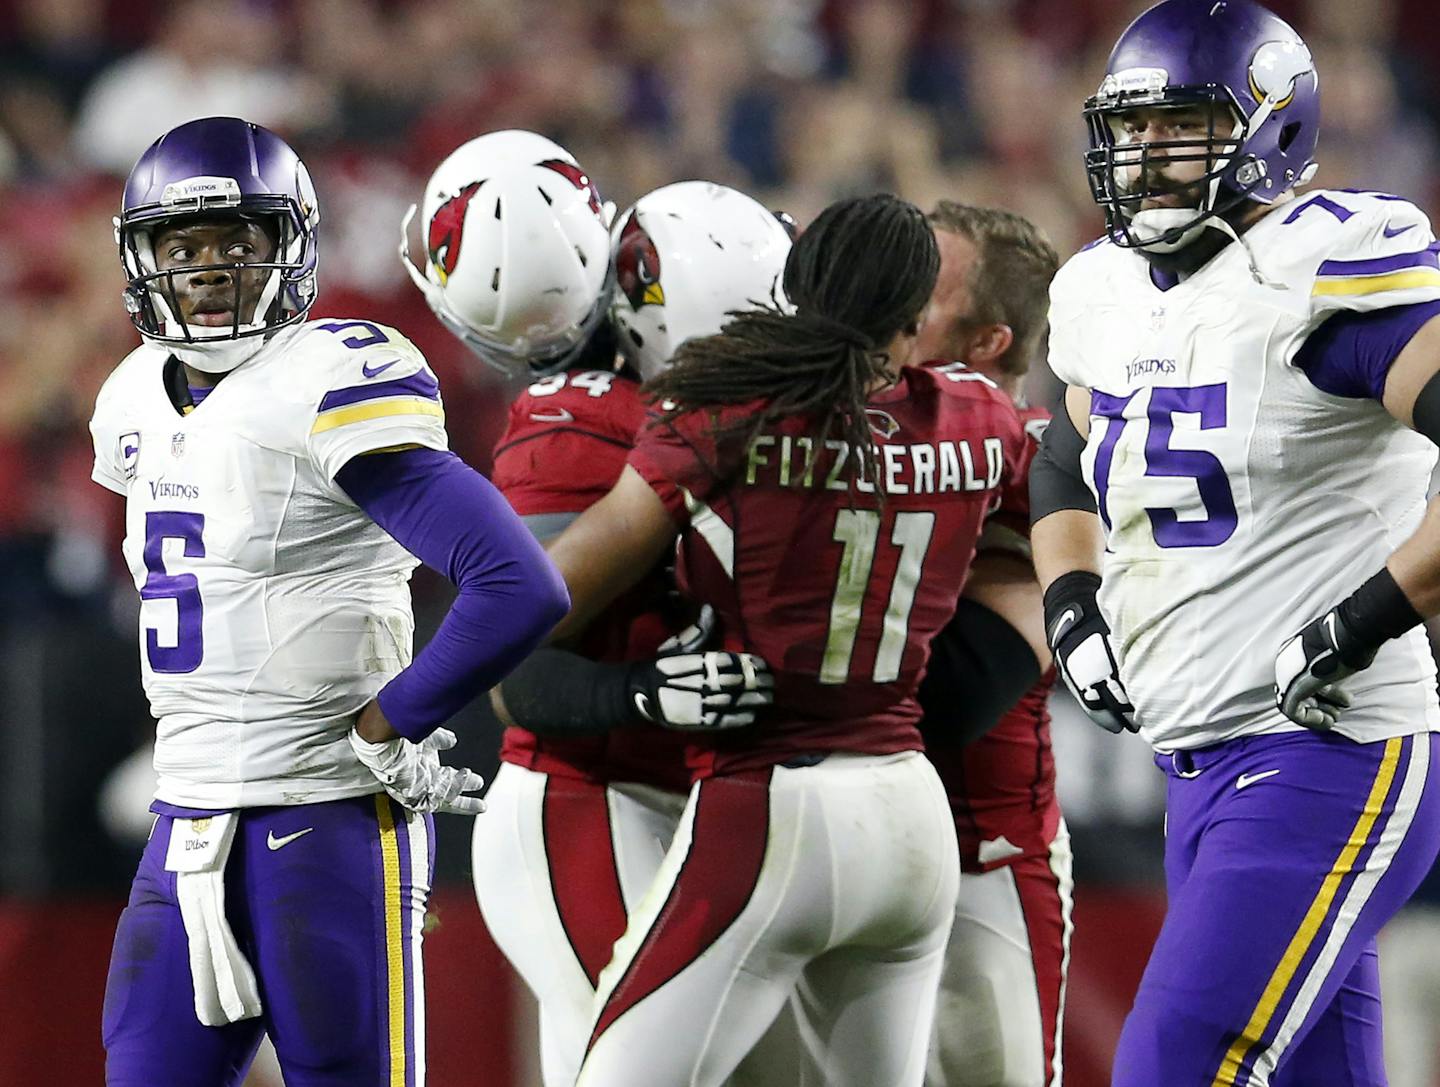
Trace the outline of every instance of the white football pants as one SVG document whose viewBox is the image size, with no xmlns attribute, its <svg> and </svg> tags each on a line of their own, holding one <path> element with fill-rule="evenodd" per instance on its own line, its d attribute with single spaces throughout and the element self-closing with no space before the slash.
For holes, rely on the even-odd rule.
<svg viewBox="0 0 1440 1087">
<path fill-rule="evenodd" d="M 661 864 L 686 804 L 686 795 L 638 784 L 601 784 L 543 773 L 505 762 L 487 794 L 487 811 L 475 819 L 472 841 L 473 878 L 482 915 L 496 943 L 536 997 L 539 1007 L 542 1075 L 545 1087 L 573 1087 L 594 1013 L 595 983 L 625 925 L 629 913 L 642 899 Z"/>
<path fill-rule="evenodd" d="M 598 1012 L 577 1087 L 714 1087 L 724 1082 L 793 996 L 806 1057 L 828 1087 L 919 1087 L 923 1078 L 945 943 L 953 921 L 959 873 L 955 825 L 933 765 L 917 752 L 889 756 L 832 755 L 817 765 L 742 772 L 704 780 L 693 789 L 680 825 L 651 891 L 636 909 L 598 988 Z"/>
<path fill-rule="evenodd" d="M 1062 1081 L 1061 1038 L 1073 899 L 1072 857 L 1068 832 L 1063 822 L 1046 856 L 1024 857 L 990 872 L 964 874 L 941 979 L 926 1087 L 1057 1087 Z"/>
</svg>

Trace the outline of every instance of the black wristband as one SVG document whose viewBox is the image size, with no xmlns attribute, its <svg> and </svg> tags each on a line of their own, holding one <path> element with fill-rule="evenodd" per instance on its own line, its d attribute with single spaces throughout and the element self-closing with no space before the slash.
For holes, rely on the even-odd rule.
<svg viewBox="0 0 1440 1087">
<path fill-rule="evenodd" d="M 1385 566 L 1338 606 L 1339 617 L 1356 640 L 1369 649 L 1376 648 L 1387 640 L 1398 637 L 1421 623 L 1423 619 Z"/>
<path fill-rule="evenodd" d="M 1048 628 L 1050 618 L 1059 610 L 1069 604 L 1080 604 L 1084 610 L 1094 610 L 1097 593 L 1102 583 L 1101 575 L 1090 571 L 1074 570 L 1066 573 L 1055 579 L 1046 589 L 1043 598 L 1043 608 Z"/>
</svg>

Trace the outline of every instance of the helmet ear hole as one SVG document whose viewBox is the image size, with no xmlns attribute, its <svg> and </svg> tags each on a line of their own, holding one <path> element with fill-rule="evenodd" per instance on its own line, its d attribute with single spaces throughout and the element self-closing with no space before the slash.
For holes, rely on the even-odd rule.
<svg viewBox="0 0 1440 1087">
<path fill-rule="evenodd" d="M 1281 152 L 1286 152 L 1301 132 L 1302 122 L 1294 121 L 1283 126 L 1277 141 L 1278 147 Z"/>
</svg>

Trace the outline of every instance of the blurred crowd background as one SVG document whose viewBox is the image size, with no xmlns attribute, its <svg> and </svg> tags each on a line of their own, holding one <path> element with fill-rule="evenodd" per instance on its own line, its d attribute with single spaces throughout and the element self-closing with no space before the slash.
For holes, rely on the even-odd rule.
<svg viewBox="0 0 1440 1087">
<path fill-rule="evenodd" d="M 804 222 L 835 197 L 890 189 L 926 207 L 941 197 L 1014 209 L 1040 224 L 1066 256 L 1101 230 L 1084 181 L 1080 103 L 1097 85 L 1113 38 L 1146 5 L 1139 0 L 182 0 L 0 0 L 0 751 L 0 904 L 86 896 L 119 906 L 143 837 L 146 745 L 153 732 L 136 676 L 134 589 L 119 560 L 119 502 L 91 481 L 87 421 L 101 381 L 138 339 L 124 313 L 111 222 L 129 165 L 157 134 L 198 115 L 239 115 L 280 131 L 310 164 L 323 212 L 319 314 L 361 316 L 397 325 L 426 351 L 443 380 L 452 443 L 483 469 L 513 390 L 476 365 L 433 319 L 397 261 L 401 219 L 433 167 L 459 143 L 493 128 L 533 128 L 564 143 L 619 206 L 668 181 L 700 177 L 735 185 Z M 1440 212 L 1440 65 L 1433 63 L 1440 13 L 1435 0 L 1271 0 L 1310 41 L 1322 78 L 1319 186 L 1392 190 Z M 1161 845 L 1159 780 L 1144 749 L 1078 726 L 1059 704 L 1056 739 L 1062 796 L 1077 834 L 1077 862 L 1086 887 L 1138 887 L 1154 901 Z M 477 709 L 462 753 L 477 764 L 493 763 L 494 728 Z M 468 859 L 458 823 L 443 869 L 463 886 Z M 444 587 L 421 575 L 416 588 L 422 614 L 444 609 Z M 1410 1083 L 1425 1085 L 1433 1046 L 1419 1031 Z M 1417 911 L 1417 947 L 1430 940 L 1427 915 Z"/>
</svg>

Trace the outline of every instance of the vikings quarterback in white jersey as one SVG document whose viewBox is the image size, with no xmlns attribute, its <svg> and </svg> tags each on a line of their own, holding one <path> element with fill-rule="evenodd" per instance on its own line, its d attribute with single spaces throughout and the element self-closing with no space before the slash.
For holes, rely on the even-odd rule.
<svg viewBox="0 0 1440 1087">
<path fill-rule="evenodd" d="M 141 673 L 157 721 L 155 826 L 118 926 L 103 1018 L 108 1084 L 221 1086 L 240 1082 L 263 1032 L 271 1034 L 288 1084 L 424 1084 L 424 1024 L 420 943 L 433 847 L 431 811 L 481 811 L 478 775 L 439 763 L 438 753 L 456 741 L 439 725 L 526 656 L 564 612 L 568 599 L 554 569 L 494 488 L 448 452 L 438 383 L 418 351 L 396 330 L 361 320 L 305 320 L 315 296 L 317 204 L 304 164 L 274 133 L 235 118 L 206 118 L 167 132 L 141 157 L 127 183 L 117 232 L 129 284 L 125 300 L 144 341 L 106 381 L 92 418 L 96 481 L 126 497 L 125 555 L 140 594 Z M 419 557 L 456 581 L 460 595 L 434 639 L 412 663 L 408 578 Z"/>
<path fill-rule="evenodd" d="M 1061 674 L 1094 720 L 1114 732 L 1139 729 L 1168 777 L 1167 918 L 1122 1035 L 1111 1082 L 1118 1085 L 1382 1085 L 1375 933 L 1417 886 L 1440 848 L 1440 797 L 1431 768 L 1440 716 L 1422 617 L 1440 612 L 1440 515 L 1424 503 L 1440 432 L 1440 266 L 1430 222 L 1412 203 L 1384 193 L 1292 190 L 1312 178 L 1319 119 L 1317 76 L 1308 48 L 1289 26 L 1251 0 L 1165 0 L 1142 15 L 1119 39 L 1098 93 L 1086 103 L 1091 190 L 1107 214 L 1107 236 L 1072 258 L 1052 284 L 1051 366 L 1069 388 L 1032 475 L 1035 561 L 1046 591 L 1047 631 Z"/>
</svg>

